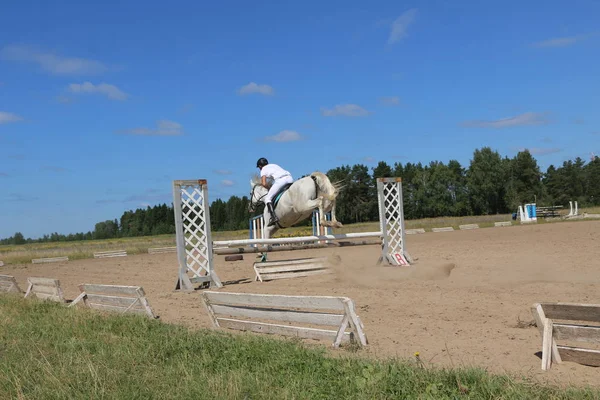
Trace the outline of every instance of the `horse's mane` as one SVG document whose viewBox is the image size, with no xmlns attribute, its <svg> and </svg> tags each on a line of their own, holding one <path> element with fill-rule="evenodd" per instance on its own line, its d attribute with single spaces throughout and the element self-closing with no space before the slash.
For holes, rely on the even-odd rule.
<svg viewBox="0 0 600 400">
<path fill-rule="evenodd" d="M 254 173 L 251 178 L 251 181 L 253 185 L 260 184 L 261 182 L 261 178 L 259 174 L 258 173 Z"/>
</svg>

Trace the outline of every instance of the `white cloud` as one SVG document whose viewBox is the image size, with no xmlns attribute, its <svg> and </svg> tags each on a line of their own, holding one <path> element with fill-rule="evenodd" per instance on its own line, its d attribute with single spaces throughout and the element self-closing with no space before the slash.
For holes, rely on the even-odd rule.
<svg viewBox="0 0 600 400">
<path fill-rule="evenodd" d="M 228 175 L 232 174 L 232 172 L 231 170 L 223 169 L 217 169 L 219 170 L 214 170 L 215 173 L 219 175 Z"/>
<path fill-rule="evenodd" d="M 556 153 L 562 151 L 562 149 L 558 148 L 542 148 L 535 147 L 531 148 L 520 148 L 519 151 L 523 151 L 526 149 L 533 155 L 546 155 Z"/>
<path fill-rule="evenodd" d="M 229 180 L 222 180 L 221 183 L 224 187 L 225 186 L 229 187 L 234 185 L 235 183 L 233 181 Z"/>
<path fill-rule="evenodd" d="M 554 38 L 538 42 L 531 44 L 535 47 L 566 47 L 572 45 L 576 43 L 584 40 L 593 35 L 590 34 L 586 34 L 584 35 L 580 35 Z"/>
<path fill-rule="evenodd" d="M 274 95 L 274 90 L 271 86 L 264 84 L 258 84 L 254 82 L 250 82 L 250 83 L 240 88 L 238 92 L 241 95 L 253 94 L 256 93 L 264 95 Z"/>
<path fill-rule="evenodd" d="M 154 129 L 141 127 L 142 128 L 136 128 L 118 131 L 117 133 L 127 134 L 131 135 L 152 136 L 175 136 L 183 134 L 182 126 L 176 122 L 165 120 L 161 120 L 157 122 L 157 128 Z"/>
<path fill-rule="evenodd" d="M 395 96 L 391 96 L 387 97 L 381 97 L 380 100 L 381 103 L 387 105 L 398 105 L 400 104 L 400 100 L 399 97 Z"/>
<path fill-rule="evenodd" d="M 303 139 L 302 135 L 295 131 L 289 130 L 284 130 L 273 136 L 268 136 L 264 138 L 265 141 L 282 142 L 287 142 L 298 141 Z"/>
<path fill-rule="evenodd" d="M 417 13 L 417 9 L 413 8 L 413 9 L 408 10 L 399 16 L 392 24 L 391 31 L 388 40 L 388 44 L 392 44 L 407 36 L 407 28 L 411 25 L 415 18 Z"/>
<path fill-rule="evenodd" d="M 23 118 L 13 113 L 5 112 L 0 111 L 0 124 L 16 122 L 22 121 L 24 119 Z"/>
<path fill-rule="evenodd" d="M 85 82 L 81 84 L 70 84 L 68 89 L 71 93 L 80 94 L 84 93 L 93 94 L 100 94 L 105 95 L 109 98 L 114 100 L 118 100 L 122 101 L 127 99 L 128 95 L 115 86 L 110 84 L 103 83 L 95 85 L 90 82 Z"/>
<path fill-rule="evenodd" d="M 36 63 L 44 70 L 53 74 L 60 75 L 69 75 L 73 74 L 88 75 L 99 74 L 109 70 L 106 66 L 99 61 L 75 57 L 68 57 L 60 56 L 49 52 L 45 52 L 26 46 L 14 45 L 5 47 L 0 52 L 0 57 L 6 60 Z"/>
<path fill-rule="evenodd" d="M 540 113 L 528 112 L 516 116 L 504 118 L 503 119 L 487 121 L 479 120 L 465 121 L 460 124 L 464 127 L 485 128 L 496 128 L 494 129 L 518 126 L 537 125 L 541 125 L 549 123 L 545 113 Z"/>
<path fill-rule="evenodd" d="M 341 105 L 337 105 L 333 108 L 329 109 L 322 107 L 321 112 L 322 115 L 328 117 L 337 116 L 358 117 L 365 116 L 369 115 L 369 111 L 356 104 L 345 104 Z"/>
</svg>

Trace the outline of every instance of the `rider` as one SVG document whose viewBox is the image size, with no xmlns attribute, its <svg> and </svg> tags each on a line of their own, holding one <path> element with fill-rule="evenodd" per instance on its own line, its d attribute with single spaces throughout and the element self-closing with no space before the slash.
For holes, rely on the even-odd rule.
<svg viewBox="0 0 600 400">
<path fill-rule="evenodd" d="M 277 164 L 269 163 L 266 158 L 260 158 L 257 162 L 257 166 L 260 170 L 261 182 L 263 187 L 268 188 L 267 182 L 267 178 L 272 178 L 274 181 L 264 199 L 264 202 L 268 209 L 271 216 L 271 220 L 268 226 L 276 224 L 279 220 L 274 211 L 272 203 L 273 198 L 284 185 L 293 183 L 294 181 L 291 173 L 285 170 L 278 165 Z"/>
</svg>

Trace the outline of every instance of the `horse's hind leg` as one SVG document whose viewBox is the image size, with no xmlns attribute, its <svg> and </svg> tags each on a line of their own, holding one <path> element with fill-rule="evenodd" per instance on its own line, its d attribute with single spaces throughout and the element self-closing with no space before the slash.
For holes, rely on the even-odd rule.
<svg viewBox="0 0 600 400">
<path fill-rule="evenodd" d="M 334 201 L 333 200 L 331 212 L 332 219 L 329 223 L 331 224 L 328 226 L 339 228 L 343 227 L 343 224 L 337 220 L 335 212 L 336 212 L 336 202 Z"/>
</svg>

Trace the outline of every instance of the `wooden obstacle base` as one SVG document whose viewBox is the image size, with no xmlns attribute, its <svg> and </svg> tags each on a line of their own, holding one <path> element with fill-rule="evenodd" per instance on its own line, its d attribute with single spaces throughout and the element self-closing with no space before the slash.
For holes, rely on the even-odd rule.
<svg viewBox="0 0 600 400">
<path fill-rule="evenodd" d="M 24 297 L 26 298 L 32 295 L 42 300 L 49 300 L 62 303 L 66 302 L 58 279 L 45 278 L 27 277 L 28 287 Z"/>
<path fill-rule="evenodd" d="M 45 263 L 64 262 L 69 261 L 69 258 L 67 257 L 53 257 L 51 258 L 44 258 L 32 259 L 32 263 L 34 264 L 41 263 Z"/>
<path fill-rule="evenodd" d="M 263 282 L 271 280 L 310 276 L 330 272 L 330 271 L 325 264 L 328 258 L 324 257 L 318 258 L 311 258 L 287 260 L 270 261 L 253 263 L 256 276 L 255 280 Z"/>
<path fill-rule="evenodd" d="M 18 284 L 14 276 L 4 275 L 0 275 L 0 293 L 12 293 L 23 294 L 23 292 L 18 285 Z"/>
<path fill-rule="evenodd" d="M 426 233 L 425 229 L 424 228 L 421 228 L 417 229 L 408 229 L 404 232 L 407 234 L 422 234 Z"/>
<path fill-rule="evenodd" d="M 356 343 L 360 346 L 367 346 L 367 340 L 362 322 L 356 314 L 354 302 L 346 297 L 316 296 L 299 296 L 235 293 L 204 291 L 201 296 L 213 323 L 214 327 L 253 332 L 320 340 L 331 340 L 334 348 L 338 348 L 343 340 Z M 322 329 L 324 327 L 334 327 L 335 330 Z M 297 323 L 312 326 L 301 326 L 292 323 Z M 273 324 L 279 322 L 284 324 Z"/>
<path fill-rule="evenodd" d="M 512 226 L 512 222 L 510 221 L 504 221 L 500 222 L 495 222 L 494 225 L 495 227 L 499 227 Z"/>
<path fill-rule="evenodd" d="M 176 246 L 174 246 L 172 247 L 150 248 L 148 249 L 148 253 L 151 254 L 173 253 L 176 253 L 177 249 Z"/>
<path fill-rule="evenodd" d="M 454 231 L 454 228 L 452 227 L 443 227 L 441 228 L 432 228 L 432 232 L 449 232 Z"/>
<path fill-rule="evenodd" d="M 479 229 L 479 225 L 477 224 L 465 224 L 463 225 L 459 225 L 459 229 L 462 230 L 466 230 Z"/>
<path fill-rule="evenodd" d="M 560 363 L 567 361 L 575 362 L 584 365 L 600 367 L 600 350 L 562 345 L 557 345 L 556 340 L 562 340 L 569 342 L 584 342 L 596 344 L 600 343 L 600 326 L 592 326 L 585 324 L 559 323 L 557 320 L 600 323 L 600 304 L 560 303 L 534 303 L 531 310 L 542 339 L 542 370 L 549 370 L 553 362 Z"/>
<path fill-rule="evenodd" d="M 93 254 L 94 258 L 101 258 L 120 257 L 127 256 L 127 252 L 124 250 L 117 250 L 113 251 L 110 251 L 96 252 Z"/>
<path fill-rule="evenodd" d="M 81 293 L 69 306 L 70 307 L 82 302 L 89 308 L 120 313 L 129 313 L 144 314 L 151 318 L 157 318 L 153 312 L 146 298 L 145 292 L 142 287 L 138 286 L 104 285 L 100 284 L 83 284 L 79 286 Z"/>
</svg>

